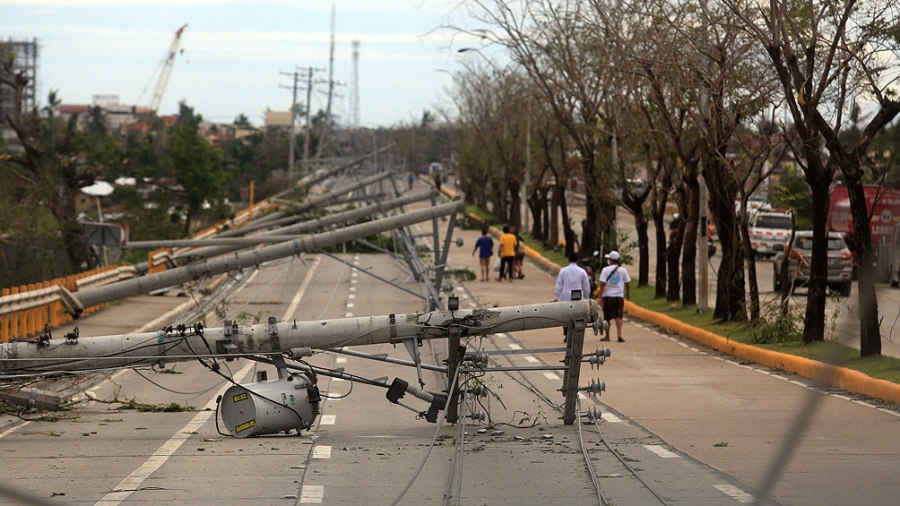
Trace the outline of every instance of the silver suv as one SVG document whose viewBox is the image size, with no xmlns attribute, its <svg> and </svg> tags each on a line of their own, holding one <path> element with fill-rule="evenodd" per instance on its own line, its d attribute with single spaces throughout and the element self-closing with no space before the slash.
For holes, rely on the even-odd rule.
<svg viewBox="0 0 900 506">
<path fill-rule="evenodd" d="M 852 280 L 852 255 L 845 241 L 839 232 L 829 232 L 827 242 L 827 283 L 829 288 L 834 291 L 838 291 L 843 297 L 847 297 L 851 294 Z M 808 281 L 810 273 L 810 264 L 812 253 L 813 231 L 798 231 L 795 235 L 792 246 L 788 254 L 788 275 L 794 285 L 805 285 Z M 779 274 L 786 253 L 782 250 L 776 254 L 773 264 L 774 266 L 773 285 L 776 291 L 781 289 Z"/>
</svg>

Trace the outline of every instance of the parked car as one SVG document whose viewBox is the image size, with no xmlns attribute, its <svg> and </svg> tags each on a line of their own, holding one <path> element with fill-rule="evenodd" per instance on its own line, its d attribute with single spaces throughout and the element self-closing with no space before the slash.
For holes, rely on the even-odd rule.
<svg viewBox="0 0 900 506">
<path fill-rule="evenodd" d="M 787 257 L 788 261 L 788 275 L 794 285 L 806 285 L 809 279 L 813 240 L 813 231 L 797 231 L 795 235 L 791 248 L 785 253 L 784 249 L 775 254 L 774 263 L 773 285 L 775 290 L 781 290 L 781 281 L 779 275 L 782 264 Z M 851 294 L 852 282 L 852 255 L 841 234 L 836 232 L 829 232 L 827 242 L 827 255 L 828 259 L 827 274 L 827 284 L 830 289 L 839 292 L 843 297 L 847 297 Z"/>
<path fill-rule="evenodd" d="M 749 223 L 749 233 L 752 249 L 757 256 L 774 256 L 789 238 L 792 226 L 792 218 L 790 212 L 760 212 L 753 214 Z"/>
</svg>

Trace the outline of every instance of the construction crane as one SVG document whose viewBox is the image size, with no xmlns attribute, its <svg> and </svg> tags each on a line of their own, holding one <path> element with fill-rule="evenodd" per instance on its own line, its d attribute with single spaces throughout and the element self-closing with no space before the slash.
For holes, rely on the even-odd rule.
<svg viewBox="0 0 900 506">
<path fill-rule="evenodd" d="M 155 115 L 162 99 L 170 75 L 174 64 L 175 57 L 179 47 L 182 34 L 188 24 L 185 24 L 176 31 L 165 59 L 162 64 L 162 68 L 156 86 L 149 108 L 151 113 Z"/>
</svg>

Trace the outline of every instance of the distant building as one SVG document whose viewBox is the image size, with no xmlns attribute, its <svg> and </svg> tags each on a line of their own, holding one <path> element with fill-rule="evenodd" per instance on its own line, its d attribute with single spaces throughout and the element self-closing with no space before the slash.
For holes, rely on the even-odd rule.
<svg viewBox="0 0 900 506">
<path fill-rule="evenodd" d="M 136 106 L 121 104 L 118 95 L 102 94 L 104 95 L 93 95 L 91 105 L 83 105 L 61 104 L 57 110 L 62 120 L 67 121 L 75 114 L 79 114 L 79 127 L 84 128 L 89 118 L 89 112 L 92 107 L 97 107 L 101 109 L 111 131 L 116 132 L 122 131 L 128 127 L 137 124 L 143 120 L 149 112 L 149 108 Z"/>
<path fill-rule="evenodd" d="M 15 74 L 21 73 L 26 80 L 18 106 L 24 111 L 29 111 L 35 108 L 37 93 L 37 76 L 38 48 L 37 38 L 30 41 L 15 41 L 11 39 L 5 41 L 0 41 L 0 62 L 12 61 L 12 69 Z M 0 84 L 0 116 L 9 114 L 16 110 L 14 91 L 11 87 Z"/>
</svg>

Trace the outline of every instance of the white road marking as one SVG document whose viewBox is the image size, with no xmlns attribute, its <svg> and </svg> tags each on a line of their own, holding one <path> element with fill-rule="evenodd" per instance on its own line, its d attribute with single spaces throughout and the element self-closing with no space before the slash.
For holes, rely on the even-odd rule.
<svg viewBox="0 0 900 506">
<path fill-rule="evenodd" d="M 148 458 L 146 462 L 119 483 L 114 489 L 94 505 L 103 506 L 113 506 L 119 504 L 130 496 L 135 491 L 141 489 L 141 484 L 165 463 L 180 447 L 186 441 L 215 413 L 216 403 L 215 399 L 221 396 L 232 384 L 227 384 L 218 391 L 207 404 L 190 422 L 174 435 Z M 256 364 L 248 361 L 235 377 L 243 381 Z"/>
<path fill-rule="evenodd" d="M 337 383 L 346 381 L 342 378 L 332 378 L 332 382 Z"/>
<path fill-rule="evenodd" d="M 660 445 L 644 445 L 644 448 L 662 458 L 680 458 L 677 454 L 668 450 L 664 448 Z"/>
<path fill-rule="evenodd" d="M 319 504 L 323 502 L 324 498 L 324 486 L 320 485 L 302 485 L 301 494 L 299 501 L 302 504 Z"/>
<path fill-rule="evenodd" d="M 321 259 L 321 256 L 316 256 L 309 269 L 300 287 L 291 302 L 285 314 L 285 320 L 292 318 L 311 281 L 313 274 L 317 268 Z M 258 272 L 260 271 L 254 271 L 254 274 Z"/>
<path fill-rule="evenodd" d="M 330 459 L 331 457 L 332 446 L 324 445 L 319 445 L 321 446 L 316 446 L 313 450 L 312 454 L 312 458 L 323 459 Z"/>
<path fill-rule="evenodd" d="M 539 363 L 539 360 L 533 356 L 529 355 L 525 355 L 524 358 L 527 361 L 531 363 Z"/>
<path fill-rule="evenodd" d="M 521 350 L 522 348 L 519 344 L 513 343 L 511 343 L 508 345 L 510 349 L 515 350 Z"/>
<path fill-rule="evenodd" d="M 544 376 L 548 379 L 553 380 L 558 380 L 560 379 L 558 375 L 556 373 L 550 372 L 544 372 Z"/>
<path fill-rule="evenodd" d="M 351 308 L 355 307 L 355 304 L 351 302 L 350 302 L 348 303 L 347 304 L 347 308 Z"/>
<path fill-rule="evenodd" d="M 322 415 L 321 418 L 320 425 L 334 425 L 336 420 L 336 415 L 332 414 L 328 414 L 326 415 Z"/>
<path fill-rule="evenodd" d="M 741 489 L 732 485 L 713 485 L 713 487 L 741 503 L 750 503 L 754 502 L 754 497 Z"/>
<path fill-rule="evenodd" d="M 348 299 L 350 300 L 354 300 L 355 298 L 355 294 L 352 293 L 348 295 Z"/>
<path fill-rule="evenodd" d="M 602 413 L 601 414 L 601 418 L 605 421 L 611 423 L 621 423 L 622 421 L 620 418 L 613 414 L 604 412 Z"/>
<path fill-rule="evenodd" d="M 346 312 L 345 314 L 345 318 L 351 318 L 353 317 L 353 313 L 351 312 Z"/>
<path fill-rule="evenodd" d="M 343 357 L 339 357 L 334 361 L 338 364 L 342 364 L 347 362 L 347 358 Z"/>
</svg>

